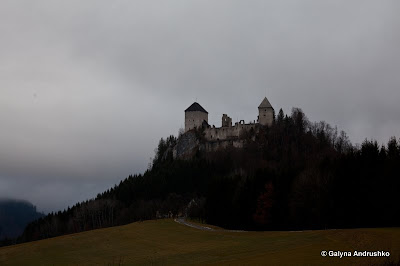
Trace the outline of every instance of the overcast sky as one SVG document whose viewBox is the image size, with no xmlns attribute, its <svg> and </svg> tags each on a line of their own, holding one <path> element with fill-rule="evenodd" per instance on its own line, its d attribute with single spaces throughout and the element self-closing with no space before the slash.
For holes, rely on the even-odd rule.
<svg viewBox="0 0 400 266">
<path fill-rule="evenodd" d="M 324 120 L 347 132 L 353 142 L 360 143 L 366 138 L 376 138 L 381 144 L 394 135 L 400 138 L 400 1 L 333 0 L 295 1 L 191 1 L 187 0 L 173 1 L 99 1 L 61 1 L 1 0 L 0 6 L 0 196 L 30 200 L 42 211 L 60 210 L 81 200 L 93 197 L 131 174 L 143 172 L 147 167 L 159 139 L 178 132 L 179 128 L 184 127 L 184 110 L 196 100 L 209 112 L 209 123 L 220 126 L 223 112 L 234 119 L 254 120 L 257 116 L 257 107 L 266 94 L 275 109 L 290 113 L 292 107 L 301 107 L 311 121 Z"/>
</svg>

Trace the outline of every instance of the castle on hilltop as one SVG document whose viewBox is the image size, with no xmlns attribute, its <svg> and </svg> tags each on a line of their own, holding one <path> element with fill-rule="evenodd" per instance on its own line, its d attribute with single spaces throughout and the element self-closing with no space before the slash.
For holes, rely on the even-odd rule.
<svg viewBox="0 0 400 266">
<path fill-rule="evenodd" d="M 258 107 L 259 114 L 257 120 L 248 124 L 241 120 L 232 125 L 232 120 L 227 114 L 223 114 L 221 127 L 210 126 L 208 123 L 208 113 L 199 103 L 195 102 L 189 107 L 185 111 L 185 132 L 189 131 L 196 128 L 204 128 L 205 138 L 209 141 L 215 141 L 232 139 L 239 138 L 244 131 L 255 130 L 260 126 L 270 126 L 274 119 L 274 110 L 272 106 L 266 96 Z"/>
<path fill-rule="evenodd" d="M 245 133 L 257 133 L 262 126 L 270 126 L 274 120 L 274 110 L 266 96 L 258 107 L 259 114 L 256 123 L 256 121 L 246 124 L 243 119 L 233 125 L 232 124 L 232 120 L 227 114 L 223 114 L 221 127 L 210 126 L 208 123 L 208 113 L 199 103 L 195 102 L 185 110 L 185 133 L 179 137 L 177 143 L 172 149 L 173 158 L 179 158 L 184 159 L 191 158 L 199 151 L 216 151 L 232 147 L 235 148 L 243 148 L 246 142 L 246 138 L 250 136 Z M 205 141 L 201 141 L 199 137 L 196 133 L 195 129 L 203 129 L 203 135 Z M 254 134 L 250 134 L 251 140 L 255 140 Z"/>
</svg>

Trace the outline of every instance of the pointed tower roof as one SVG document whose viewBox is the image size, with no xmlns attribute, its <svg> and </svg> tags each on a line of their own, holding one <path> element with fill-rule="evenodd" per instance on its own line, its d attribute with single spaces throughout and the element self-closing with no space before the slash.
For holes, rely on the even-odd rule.
<svg viewBox="0 0 400 266">
<path fill-rule="evenodd" d="M 185 112 L 193 112 L 198 111 L 203 112 L 208 114 L 208 113 L 201 105 L 196 102 L 194 102 L 191 106 L 186 109 Z"/>
<path fill-rule="evenodd" d="M 261 103 L 258 108 L 273 108 L 272 106 L 266 97 L 265 97 Z"/>
</svg>

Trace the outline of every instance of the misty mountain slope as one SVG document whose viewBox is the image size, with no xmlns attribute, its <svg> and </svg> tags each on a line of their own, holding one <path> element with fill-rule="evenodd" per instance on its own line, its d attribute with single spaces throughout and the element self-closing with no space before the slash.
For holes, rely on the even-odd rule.
<svg viewBox="0 0 400 266">
<path fill-rule="evenodd" d="M 32 221 L 44 216 L 42 213 L 37 212 L 36 207 L 30 203 L 26 201 L 6 199 L 0 199 L 0 240 L 6 238 L 14 238 L 20 235 L 23 231 L 26 225 Z"/>
</svg>

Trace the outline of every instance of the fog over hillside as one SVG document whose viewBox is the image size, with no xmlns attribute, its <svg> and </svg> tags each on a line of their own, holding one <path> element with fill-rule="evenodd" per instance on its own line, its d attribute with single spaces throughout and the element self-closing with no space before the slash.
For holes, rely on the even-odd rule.
<svg viewBox="0 0 400 266">
<path fill-rule="evenodd" d="M 221 1 L 95 1 L 6 0 L 0 2 L 0 125 L 0 195 L 6 197 L 25 198 L 46 212 L 62 209 L 79 201 L 92 197 L 117 183 L 128 175 L 145 171 L 159 139 L 178 132 L 179 128 L 184 127 L 184 110 L 197 99 L 209 113 L 209 123 L 220 127 L 222 113 L 226 113 L 235 120 L 251 121 L 257 119 L 257 107 L 266 94 L 276 111 L 282 108 L 288 114 L 293 106 L 302 108 L 312 122 L 324 120 L 347 132 L 352 142 L 361 142 L 366 138 L 375 138 L 380 143 L 386 143 L 391 135 L 400 136 L 400 107 L 398 103 L 400 79 L 400 34 L 399 1 L 335 1 Z"/>
<path fill-rule="evenodd" d="M 7 238 L 13 238 L 17 237 L 21 235 L 26 225 L 30 222 L 39 218 L 44 214 L 37 212 L 36 207 L 29 202 L 28 201 L 12 199 L 0 198 L 0 240 Z"/>
</svg>

